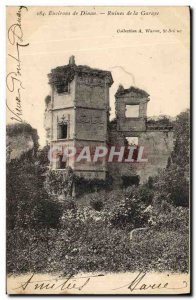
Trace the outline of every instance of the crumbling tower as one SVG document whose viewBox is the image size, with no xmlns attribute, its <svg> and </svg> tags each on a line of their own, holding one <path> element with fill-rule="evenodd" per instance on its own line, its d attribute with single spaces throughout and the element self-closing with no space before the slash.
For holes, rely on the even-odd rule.
<svg viewBox="0 0 196 300">
<path fill-rule="evenodd" d="M 113 82 L 113 80 L 110 72 L 92 68 L 82 65 L 76 65 L 73 55 L 69 60 L 69 64 L 51 70 L 51 73 L 48 75 L 51 88 L 51 95 L 46 98 L 45 127 L 47 134 L 47 139 L 51 146 L 59 146 L 63 145 L 67 147 L 74 147 L 78 150 L 86 146 L 95 147 L 98 145 L 105 146 L 107 141 L 107 129 L 109 110 L 109 89 Z M 59 159 L 51 163 L 51 168 L 62 170 L 71 167 L 76 175 L 86 178 L 94 178 L 105 179 L 107 169 L 105 161 L 98 164 L 92 162 L 82 161 L 78 162 L 72 158 L 62 162 L 62 155 L 59 155 Z"/>
<path fill-rule="evenodd" d="M 129 89 L 125 89 L 120 85 L 115 95 L 116 101 L 116 113 L 118 130 L 127 132 L 126 131 L 132 134 L 134 134 L 137 132 L 145 131 L 146 129 L 147 106 L 148 101 L 150 100 L 149 97 L 148 93 L 140 89 L 133 87 L 127 88 Z"/>
</svg>

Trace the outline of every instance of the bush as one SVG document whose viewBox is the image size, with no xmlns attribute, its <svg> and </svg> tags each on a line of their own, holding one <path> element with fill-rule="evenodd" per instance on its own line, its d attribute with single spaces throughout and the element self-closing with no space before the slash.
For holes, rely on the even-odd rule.
<svg viewBox="0 0 196 300">
<path fill-rule="evenodd" d="M 51 195 L 66 195 L 64 196 L 71 195 L 72 193 L 73 185 L 74 181 L 74 177 L 73 172 L 71 168 L 64 170 L 61 172 L 54 170 L 48 170 L 46 174 L 45 179 L 44 186 L 47 192 Z"/>
<path fill-rule="evenodd" d="M 8 165 L 7 172 L 7 224 L 8 228 L 7 235 L 7 261 L 8 273 L 41 272 L 59 272 L 65 273 L 92 272 L 159 271 L 188 272 L 189 264 L 188 260 L 189 254 L 189 225 L 188 194 L 189 188 L 187 170 L 189 154 L 188 140 L 188 113 L 183 113 L 177 120 L 175 129 L 176 135 L 175 149 L 170 158 L 167 168 L 154 177 L 149 178 L 148 183 L 140 185 L 136 182 L 132 185 L 126 188 L 130 181 L 126 178 L 123 189 L 112 190 L 112 179 L 108 177 L 107 181 L 91 180 L 84 180 L 74 176 L 72 170 L 60 172 L 50 171 L 46 172 L 47 161 L 46 160 L 47 148 L 39 152 L 37 158 L 26 155 L 23 159 L 12 161 Z M 70 196 L 74 181 L 81 192 L 80 197 L 76 197 L 78 201 Z M 130 231 L 141 227 L 146 229 L 142 231 L 135 231 L 136 235 L 130 240 Z M 65 197 L 65 201 L 61 204 L 55 199 L 62 193 Z"/>
<path fill-rule="evenodd" d="M 155 192 L 154 203 L 156 199 L 160 204 L 163 199 L 175 206 L 189 207 L 189 168 L 190 146 L 190 111 L 188 110 L 178 115 L 176 120 L 174 124 L 174 134 L 175 138 L 174 149 L 171 154 L 168 160 L 168 164 L 165 170 L 160 171 L 159 175 L 154 178 L 154 188 Z"/>
<path fill-rule="evenodd" d="M 87 179 L 75 176 L 74 179 L 74 180 L 76 187 L 76 193 L 78 197 L 80 197 L 86 194 L 92 193 L 105 190 L 109 190 L 108 191 L 112 189 L 113 178 L 110 176 L 107 177 L 106 180 L 98 179 Z"/>
<path fill-rule="evenodd" d="M 179 230 L 166 230 L 162 227 L 157 230 L 153 228 L 139 233 L 136 238 L 130 241 L 129 234 L 122 233 L 121 229 L 114 228 L 101 220 L 97 221 L 89 220 L 85 222 L 78 219 L 73 214 L 73 218 L 65 220 L 60 229 L 49 229 L 48 233 L 43 230 L 36 231 L 32 229 L 29 231 L 12 231 L 8 233 L 8 272 L 20 273 L 23 272 L 55 272 L 68 274 L 68 273 L 91 272 L 116 272 L 157 271 L 188 272 L 188 245 L 189 243 L 187 235 Z"/>
<path fill-rule="evenodd" d="M 7 229 L 13 229 L 16 225 L 18 228 L 48 226 L 50 225 L 55 227 L 54 222 L 56 222 L 56 227 L 60 221 L 60 214 L 61 208 L 59 203 L 55 203 L 50 197 L 44 189 L 44 175 L 45 170 L 37 161 L 36 157 L 32 158 L 31 156 L 24 156 L 17 160 L 13 160 L 7 164 L 7 182 L 6 180 L 7 188 Z"/>
<path fill-rule="evenodd" d="M 92 208 L 93 208 L 97 211 L 101 211 L 103 209 L 104 205 L 104 203 L 102 201 L 98 200 L 91 200 L 90 205 L 91 203 Z"/>
<path fill-rule="evenodd" d="M 111 214 L 111 224 L 116 227 L 118 227 L 122 229 L 130 229 L 142 227 L 146 226 L 148 222 L 149 214 L 144 212 L 146 207 L 147 207 L 146 203 L 142 202 L 140 198 L 139 189 L 139 188 L 134 186 L 129 188 L 124 191 L 124 195 L 119 200 L 118 205 L 112 209 Z"/>
<path fill-rule="evenodd" d="M 181 207 L 174 207 L 171 205 L 169 206 L 167 205 L 166 209 L 160 208 L 160 210 L 155 212 L 155 217 L 154 215 L 155 220 L 154 227 L 157 230 L 161 230 L 159 229 L 170 231 L 178 231 L 180 228 L 180 232 L 188 234 L 189 232 L 189 211 L 187 208 Z"/>
<path fill-rule="evenodd" d="M 141 178 L 137 175 L 131 175 L 133 176 L 129 175 L 130 176 L 123 175 L 122 178 L 122 187 L 128 188 L 126 187 L 134 185 L 139 185 L 140 179 Z"/>
<path fill-rule="evenodd" d="M 60 220 L 63 212 L 62 209 L 62 205 L 56 201 L 55 201 L 48 198 L 47 199 L 43 199 L 38 203 L 34 217 L 40 227 L 53 228 L 58 228 L 60 225 Z"/>
</svg>

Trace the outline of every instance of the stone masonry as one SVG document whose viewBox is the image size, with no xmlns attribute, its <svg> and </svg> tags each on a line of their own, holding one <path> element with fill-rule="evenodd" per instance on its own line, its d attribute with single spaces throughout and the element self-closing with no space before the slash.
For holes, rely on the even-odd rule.
<svg viewBox="0 0 196 300">
<path fill-rule="evenodd" d="M 87 162 L 81 163 L 68 159 L 65 164 L 61 162 L 61 158 L 49 166 L 53 169 L 57 169 L 62 173 L 67 167 L 71 167 L 76 175 L 89 179 L 97 178 L 105 179 L 108 173 L 120 184 L 121 177 L 130 175 L 134 173 L 140 176 L 140 182 L 146 181 L 148 177 L 156 174 L 159 169 L 166 167 L 168 158 L 173 148 L 173 135 L 172 126 L 168 125 L 159 125 L 149 124 L 147 120 L 147 104 L 150 99 L 148 94 L 144 91 L 134 87 L 125 90 L 121 85 L 115 95 L 116 119 L 112 122 L 109 121 L 109 113 L 110 109 L 109 98 L 109 89 L 113 83 L 113 79 L 110 72 L 75 64 L 75 60 L 72 55 L 68 65 L 63 66 L 52 69 L 48 76 L 51 89 L 50 95 L 46 97 L 45 101 L 46 105 L 44 123 L 47 141 L 52 146 L 64 145 L 71 147 L 81 148 L 85 146 L 105 146 L 109 144 L 114 145 L 135 144 L 144 146 L 144 156 L 148 157 L 148 162 L 144 163 L 129 163 L 107 163 L 105 159 L 100 163 Z"/>
</svg>

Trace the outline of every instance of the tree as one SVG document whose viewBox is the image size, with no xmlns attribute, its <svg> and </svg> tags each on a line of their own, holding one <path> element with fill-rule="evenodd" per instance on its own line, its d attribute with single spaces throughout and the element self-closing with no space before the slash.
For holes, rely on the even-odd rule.
<svg viewBox="0 0 196 300">
<path fill-rule="evenodd" d="M 37 155 L 37 150 L 24 153 L 21 157 L 7 162 L 7 179 L 6 183 L 7 187 L 7 228 L 12 229 L 16 226 L 23 228 L 31 227 L 58 226 L 62 212 L 61 205 L 53 200 L 44 188 L 46 159 L 46 155 L 47 149 L 42 150 L 44 151 L 39 150 L 39 155 Z M 22 125 L 24 130 L 32 131 L 34 134 L 34 142 L 35 148 L 37 148 L 38 142 L 38 137 L 35 133 L 35 130 L 28 124 L 16 124 L 7 128 L 10 136 L 15 133 L 20 134 L 22 132 Z"/>
<path fill-rule="evenodd" d="M 155 178 L 155 182 L 154 184 L 156 192 L 156 201 L 161 202 L 163 199 L 171 203 L 175 206 L 180 206 L 189 207 L 189 169 L 190 147 L 190 111 L 186 110 L 177 116 L 176 121 L 174 124 L 174 135 L 175 139 L 174 148 L 171 154 L 171 156 L 168 160 L 168 164 L 166 169 L 161 171 L 159 175 Z"/>
</svg>

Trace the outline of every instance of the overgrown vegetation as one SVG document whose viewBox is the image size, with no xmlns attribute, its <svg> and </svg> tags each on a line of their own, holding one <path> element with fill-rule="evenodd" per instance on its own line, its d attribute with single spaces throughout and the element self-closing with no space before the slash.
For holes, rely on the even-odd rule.
<svg viewBox="0 0 196 300">
<path fill-rule="evenodd" d="M 168 160 L 168 165 L 166 169 L 160 172 L 160 174 L 153 179 L 155 192 L 154 198 L 157 203 L 161 203 L 163 200 L 176 206 L 189 207 L 189 170 L 190 148 L 190 126 L 189 128 L 190 120 L 190 112 L 187 110 L 178 116 L 174 125 L 174 135 L 175 139 L 174 148 L 170 158 Z"/>
<path fill-rule="evenodd" d="M 36 157 L 32 160 L 32 156 L 27 153 L 17 160 L 12 160 L 7 166 L 7 229 L 22 228 L 39 228 L 42 224 L 42 227 L 58 227 L 62 213 L 59 205 L 54 197 L 49 196 L 49 195 L 44 188 L 44 174 L 46 170 L 44 166 L 41 165 Z"/>
<path fill-rule="evenodd" d="M 147 125 L 153 125 L 172 126 L 173 124 L 173 122 L 169 116 L 163 115 L 158 116 L 160 117 L 148 117 L 147 120 Z"/>
<path fill-rule="evenodd" d="M 91 182 L 87 183 L 92 187 L 91 193 L 85 193 L 86 186 L 83 187 L 83 192 L 74 200 L 71 195 L 71 188 L 74 177 L 70 169 L 66 175 L 58 175 L 47 170 L 47 147 L 41 151 L 33 158 L 27 155 L 18 160 L 13 160 L 7 164 L 7 264 L 9 273 L 36 272 L 58 272 L 69 273 L 103 271 L 109 272 L 146 270 L 157 271 L 188 272 L 189 244 L 189 154 L 189 110 L 178 115 L 175 125 L 175 145 L 166 169 L 161 171 L 157 176 L 151 178 L 143 185 L 136 183 L 128 187 L 124 186 L 119 190 L 112 188 L 112 180 L 105 183 L 99 182 Z M 137 228 L 145 228 L 145 230 L 138 232 L 130 238 L 130 232 Z M 62 192 L 65 201 L 59 201 L 59 197 Z"/>
<path fill-rule="evenodd" d="M 10 124 L 6 126 L 6 134 L 10 137 L 21 134 L 28 133 L 32 136 L 32 139 L 34 143 L 34 150 L 36 153 L 39 147 L 39 143 L 38 140 L 39 138 L 37 132 L 37 130 L 33 128 L 32 127 L 30 124 L 24 122 L 22 123 L 18 123 Z"/>
</svg>

